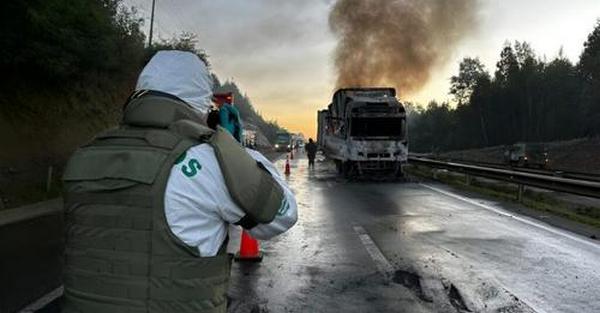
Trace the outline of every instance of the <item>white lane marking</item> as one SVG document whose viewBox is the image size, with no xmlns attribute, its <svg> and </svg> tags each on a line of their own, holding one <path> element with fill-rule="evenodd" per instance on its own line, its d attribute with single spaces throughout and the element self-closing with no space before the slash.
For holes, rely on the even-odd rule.
<svg viewBox="0 0 600 313">
<path fill-rule="evenodd" d="M 444 190 L 425 184 L 420 183 L 420 185 L 429 189 L 445 195 L 449 197 L 457 199 L 468 203 L 494 212 L 504 216 L 509 217 L 526 224 L 545 230 L 554 234 L 562 236 L 590 246 L 596 248 L 600 248 L 600 244 L 592 241 L 584 237 L 580 237 L 576 235 L 568 233 L 565 231 L 548 226 L 517 215 L 511 214 L 501 209 L 496 208 L 453 193 Z"/>
<path fill-rule="evenodd" d="M 34 302 L 30 304 L 26 307 L 20 310 L 19 313 L 32 313 L 42 309 L 43 308 L 63 295 L 65 287 L 61 286 L 43 296 Z"/>
<path fill-rule="evenodd" d="M 374 242 L 363 227 L 358 225 L 353 226 L 355 231 L 358 235 L 361 241 L 364 246 L 377 267 L 377 270 L 387 278 L 393 273 L 394 269 L 390 262 L 387 260 L 381 251 Z"/>
</svg>

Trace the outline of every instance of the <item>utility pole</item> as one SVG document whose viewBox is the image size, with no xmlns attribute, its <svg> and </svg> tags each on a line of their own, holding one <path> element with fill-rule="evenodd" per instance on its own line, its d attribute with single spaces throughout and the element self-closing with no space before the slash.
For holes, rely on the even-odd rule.
<svg viewBox="0 0 600 313">
<path fill-rule="evenodd" d="M 151 20 L 150 24 L 149 39 L 149 47 L 153 46 L 152 45 L 153 33 L 153 29 L 155 10 L 155 4 L 156 0 L 152 0 Z"/>
</svg>

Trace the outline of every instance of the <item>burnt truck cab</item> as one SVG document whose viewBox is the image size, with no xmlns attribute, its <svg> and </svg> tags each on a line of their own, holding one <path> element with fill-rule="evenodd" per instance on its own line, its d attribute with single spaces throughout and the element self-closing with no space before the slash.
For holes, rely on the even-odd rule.
<svg viewBox="0 0 600 313">
<path fill-rule="evenodd" d="M 408 154 L 407 127 L 405 109 L 397 99 L 394 88 L 354 88 L 338 90 L 334 95 L 333 100 L 328 109 L 319 112 L 318 142 L 325 155 L 335 161 L 341 173 L 362 175 L 374 172 L 386 174 L 402 175 L 402 165 L 407 162 Z"/>
</svg>

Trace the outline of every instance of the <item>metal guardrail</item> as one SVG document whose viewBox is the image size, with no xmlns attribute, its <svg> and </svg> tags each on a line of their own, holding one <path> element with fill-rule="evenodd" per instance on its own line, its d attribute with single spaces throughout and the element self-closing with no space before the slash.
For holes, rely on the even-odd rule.
<svg viewBox="0 0 600 313">
<path fill-rule="evenodd" d="M 483 162 L 476 162 L 461 160 L 454 160 L 434 159 L 436 160 L 450 162 L 455 162 L 463 164 L 495 168 L 511 170 L 520 172 L 524 172 L 543 175 L 552 176 L 575 179 L 580 180 L 593 181 L 600 182 L 600 175 L 596 174 L 578 172 L 574 172 L 556 169 L 537 169 L 525 167 L 515 167 L 504 164 L 497 163 Z"/>
<path fill-rule="evenodd" d="M 594 173 L 575 172 L 558 168 L 541 168 L 519 167 L 509 165 L 505 163 L 492 162 L 476 161 L 462 159 L 452 158 L 435 157 L 431 154 L 410 153 L 410 157 L 418 158 L 422 158 L 445 162 L 449 162 L 493 168 L 503 169 L 544 175 L 575 179 L 579 180 L 594 181 L 600 182 L 600 174 Z"/>
<path fill-rule="evenodd" d="M 19 208 L 0 211 L 0 312 L 17 312 L 33 302 L 59 287 L 62 283 L 62 258 L 64 230 L 63 224 L 63 213 L 61 200 L 53 200 Z"/>
<path fill-rule="evenodd" d="M 600 198 L 600 182 L 596 181 L 569 178 L 505 169 L 475 165 L 441 161 L 421 157 L 409 156 L 409 163 L 417 165 L 421 165 L 434 168 L 438 168 L 473 176 L 483 177 L 513 183 L 522 186 L 529 186 L 556 191 L 591 197 Z"/>
</svg>

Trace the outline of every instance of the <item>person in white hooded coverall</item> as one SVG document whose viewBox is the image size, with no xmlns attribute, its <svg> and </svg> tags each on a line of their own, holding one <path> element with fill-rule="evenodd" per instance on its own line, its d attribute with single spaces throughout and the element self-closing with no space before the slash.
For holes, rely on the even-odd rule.
<svg viewBox="0 0 600 313">
<path fill-rule="evenodd" d="M 202 144 L 187 151 L 185 159 L 173 167 L 168 183 L 165 198 L 165 213 L 170 227 L 174 234 L 188 245 L 196 246 L 202 256 L 214 256 L 228 236 L 228 225 L 237 223 L 246 213 L 236 205 L 229 193 L 212 147 L 208 144 Z M 136 90 L 155 90 L 176 96 L 189 104 L 206 117 L 211 106 L 213 79 L 204 63 L 192 53 L 177 51 L 160 51 L 154 56 L 141 73 L 136 86 Z M 297 219 L 297 206 L 295 198 L 285 181 L 270 161 L 257 151 L 247 149 L 248 153 L 267 168 L 283 189 L 289 207 L 283 215 L 278 215 L 270 224 L 260 224 L 249 230 L 250 234 L 257 239 L 266 240 L 284 232 L 293 226 Z M 186 168 L 192 168 L 196 161 L 202 166 L 202 170 L 191 181 L 185 171 Z"/>
<path fill-rule="evenodd" d="M 70 159 L 64 173 L 66 222 L 65 281 L 65 312 L 222 312 L 226 311 L 226 295 L 230 260 L 224 250 L 230 225 L 241 223 L 256 238 L 263 240 L 279 235 L 293 226 L 297 219 L 297 203 L 289 187 L 270 161 L 259 152 L 243 148 L 221 128 L 214 132 L 204 126 L 211 106 L 213 79 L 203 61 L 194 53 L 179 51 L 159 51 L 140 73 L 135 92 L 127 103 L 121 126 L 99 135 L 90 143 L 77 150 Z M 271 212 L 263 223 L 242 223 L 258 205 L 250 206 L 240 201 L 240 189 L 245 196 L 246 184 L 231 182 L 231 162 L 224 162 L 223 151 L 239 153 L 233 159 L 254 167 L 244 175 L 258 171 L 258 176 L 246 176 L 248 181 L 260 177 L 253 204 L 268 203 Z M 204 138 L 212 133 L 210 144 Z"/>
</svg>

